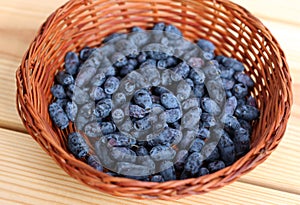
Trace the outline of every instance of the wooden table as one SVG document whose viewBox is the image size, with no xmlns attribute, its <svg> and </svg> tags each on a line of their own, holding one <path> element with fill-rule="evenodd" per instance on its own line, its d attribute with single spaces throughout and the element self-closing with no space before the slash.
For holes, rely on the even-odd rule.
<svg viewBox="0 0 300 205">
<path fill-rule="evenodd" d="M 300 162 L 299 158 L 300 136 L 300 51 L 300 0 L 294 0 L 285 1 L 279 0 L 233 0 L 245 7 L 262 20 L 281 44 L 287 56 L 293 78 L 294 104 L 292 113 L 285 136 L 277 149 L 265 162 L 250 173 L 242 177 L 236 182 L 219 190 L 203 195 L 188 197 L 175 202 L 157 201 L 141 201 L 124 198 L 119 198 L 97 192 L 83 185 L 63 172 L 26 132 L 17 114 L 15 106 L 15 72 L 24 53 L 39 27 L 49 14 L 67 0 L 0 0 L 0 204 L 6 205 L 11 204 L 124 204 L 236 204 L 300 204 Z"/>
</svg>

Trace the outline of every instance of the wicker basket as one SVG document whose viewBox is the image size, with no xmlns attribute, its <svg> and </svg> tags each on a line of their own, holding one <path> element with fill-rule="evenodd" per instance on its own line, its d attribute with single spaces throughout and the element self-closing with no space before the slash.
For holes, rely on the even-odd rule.
<svg viewBox="0 0 300 205">
<path fill-rule="evenodd" d="M 251 170 L 264 161 L 278 145 L 285 131 L 292 103 L 291 79 L 285 56 L 278 43 L 266 27 L 255 17 L 242 7 L 226 0 L 154 0 L 150 1 L 142 0 L 97 0 L 71 0 L 53 13 L 41 27 L 25 55 L 17 72 L 17 108 L 25 126 L 30 134 L 55 161 L 71 176 L 91 187 L 114 195 L 144 199 L 176 199 L 188 195 L 204 193 L 225 186 Z M 162 21 L 173 24 L 182 30 L 185 38 L 191 40 L 195 40 L 199 38 L 208 38 L 217 46 L 217 54 L 232 56 L 243 62 L 246 67 L 246 71 L 256 83 L 252 94 L 257 100 L 261 115 L 252 136 L 251 151 L 231 166 L 212 174 L 194 179 L 178 180 L 161 183 L 143 182 L 130 179 L 113 177 L 96 171 L 88 165 L 81 161 L 76 159 L 67 151 L 65 142 L 66 134 L 72 130 L 72 125 L 65 131 L 61 131 L 53 126 L 47 108 L 52 99 L 50 88 L 57 70 L 63 69 L 63 62 L 66 52 L 71 50 L 77 51 L 86 46 L 98 46 L 104 37 L 112 32 L 121 31 L 126 32 L 133 26 L 150 27 L 157 21 Z"/>
</svg>

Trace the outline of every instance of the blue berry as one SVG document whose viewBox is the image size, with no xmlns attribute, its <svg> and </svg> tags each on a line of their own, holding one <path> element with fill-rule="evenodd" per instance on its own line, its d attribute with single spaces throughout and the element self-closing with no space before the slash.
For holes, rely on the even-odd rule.
<svg viewBox="0 0 300 205">
<path fill-rule="evenodd" d="M 103 122 L 100 124 L 100 128 L 103 135 L 105 135 L 113 133 L 116 131 L 116 125 L 112 122 Z"/>
<path fill-rule="evenodd" d="M 229 115 L 233 115 L 235 110 L 237 106 L 237 100 L 235 96 L 231 96 L 233 97 L 229 97 L 226 101 L 224 108 L 224 114 Z"/>
<path fill-rule="evenodd" d="M 74 122 L 78 111 L 78 107 L 76 103 L 72 101 L 73 102 L 68 102 L 65 107 L 65 111 L 70 121 Z"/>
<path fill-rule="evenodd" d="M 101 137 L 102 136 L 102 132 L 101 127 L 100 127 L 98 122 L 91 122 L 87 124 L 86 124 L 84 128 L 84 132 L 88 137 L 93 138 Z"/>
<path fill-rule="evenodd" d="M 88 102 L 89 100 L 89 94 L 75 85 L 73 84 L 69 84 L 71 85 L 67 86 L 66 91 L 67 96 L 71 99 L 76 103 L 79 105 L 82 105 Z"/>
<path fill-rule="evenodd" d="M 180 130 L 178 130 L 166 127 L 163 131 L 158 134 L 158 136 L 156 136 L 153 138 L 147 138 L 148 143 L 150 146 L 165 145 L 170 145 L 174 142 L 176 141 L 180 141 L 182 138 L 182 134 Z"/>
<path fill-rule="evenodd" d="M 69 120 L 66 114 L 63 109 L 59 104 L 54 102 L 55 103 L 51 103 L 48 108 L 50 116 L 55 125 L 61 129 L 63 129 L 67 128 L 69 124 Z"/>
<path fill-rule="evenodd" d="M 232 92 L 228 90 L 226 91 L 225 91 L 227 99 L 228 98 L 229 98 L 233 96 Z"/>
<path fill-rule="evenodd" d="M 152 87 L 152 93 L 155 95 L 159 96 L 163 94 L 164 93 L 169 93 L 170 91 L 163 87 L 157 86 L 159 87 Z"/>
<path fill-rule="evenodd" d="M 226 167 L 225 166 L 225 165 L 223 161 L 217 160 L 219 161 L 215 161 L 208 164 L 208 170 L 212 173 L 220 170 Z"/>
<path fill-rule="evenodd" d="M 135 151 L 137 156 L 148 156 L 149 154 L 148 150 L 143 146 L 139 146 L 136 150 L 137 151 Z"/>
<path fill-rule="evenodd" d="M 227 69 L 221 65 L 220 66 L 221 70 L 220 77 L 226 79 L 232 79 L 233 76 L 235 72 L 235 70 L 231 68 Z"/>
<path fill-rule="evenodd" d="M 65 98 L 63 99 L 56 99 L 56 101 L 55 101 L 58 105 L 64 109 L 65 109 L 66 106 L 69 101 L 67 101 L 69 100 Z"/>
<path fill-rule="evenodd" d="M 147 60 L 147 54 L 144 52 L 140 52 L 140 53 L 137 58 L 138 63 L 142 64 L 143 63 Z"/>
<path fill-rule="evenodd" d="M 156 49 L 150 49 L 146 51 L 148 57 L 155 60 L 159 60 L 166 59 L 168 58 L 168 54 L 163 52 L 157 51 L 154 50 Z"/>
<path fill-rule="evenodd" d="M 226 59 L 222 60 L 222 64 L 223 64 L 225 68 L 230 69 L 232 69 L 236 71 L 237 72 L 244 71 L 245 69 L 244 65 L 240 62 L 235 59 L 231 58 L 224 58 Z"/>
<path fill-rule="evenodd" d="M 250 96 L 247 98 L 247 100 L 246 105 L 250 105 L 251 106 L 256 107 L 256 101 L 254 97 Z"/>
<path fill-rule="evenodd" d="M 210 52 L 205 52 L 204 50 L 203 54 L 203 58 L 208 61 L 213 59 L 214 57 L 214 53 Z"/>
<path fill-rule="evenodd" d="M 95 50 L 91 48 L 87 46 L 88 47 L 84 47 L 79 53 L 79 58 L 83 61 L 87 60 L 91 54 L 91 53 Z"/>
<path fill-rule="evenodd" d="M 104 92 L 107 94 L 113 94 L 118 88 L 120 83 L 119 79 L 113 76 L 109 77 L 105 82 L 103 88 L 104 86 Z"/>
<path fill-rule="evenodd" d="M 131 32 L 144 32 L 144 29 L 141 28 L 137 26 L 133 26 L 135 27 L 132 27 Z"/>
<path fill-rule="evenodd" d="M 85 140 L 81 134 L 77 132 L 73 132 L 74 133 L 70 133 L 68 136 L 67 144 L 68 148 L 73 155 L 77 158 L 83 158 L 88 155 L 89 150 L 89 146 L 87 144 Z"/>
<path fill-rule="evenodd" d="M 221 110 L 217 103 L 213 100 L 207 97 L 203 97 L 205 98 L 202 98 L 201 103 L 201 108 L 206 112 L 213 115 L 219 115 L 221 111 Z"/>
<path fill-rule="evenodd" d="M 198 138 L 194 139 L 194 140 L 190 146 L 189 151 L 190 153 L 195 152 L 200 152 L 202 149 L 205 143 L 202 139 Z"/>
<path fill-rule="evenodd" d="M 238 157 L 243 155 L 247 153 L 249 151 L 250 147 L 250 136 L 249 132 L 245 129 L 243 128 L 239 128 L 239 129 L 235 131 L 233 139 L 235 146 L 236 153 Z"/>
<path fill-rule="evenodd" d="M 66 73 L 73 75 L 77 74 L 79 68 L 80 62 L 78 57 L 76 53 L 72 52 L 68 52 L 66 55 L 64 60 L 65 64 L 65 69 Z"/>
<path fill-rule="evenodd" d="M 209 170 L 207 168 L 203 167 L 202 166 L 199 170 L 199 171 L 197 176 L 200 177 L 198 176 L 203 176 L 209 174 Z"/>
<path fill-rule="evenodd" d="M 191 69 L 189 75 L 190 79 L 192 79 L 195 85 L 202 85 L 205 81 L 205 75 L 203 71 L 198 69 L 197 70 L 195 69 Z"/>
<path fill-rule="evenodd" d="M 147 113 L 147 111 L 141 107 L 137 105 L 130 104 L 129 109 L 129 116 L 132 117 L 137 118 L 141 119 L 139 118 L 144 118 Z"/>
<path fill-rule="evenodd" d="M 99 140 L 95 142 L 95 151 L 100 160 L 102 165 L 108 168 L 111 167 L 113 167 L 115 163 L 110 157 L 108 153 L 109 153 L 109 151 L 108 147 L 107 147 L 105 142 L 102 141 L 104 140 Z"/>
<path fill-rule="evenodd" d="M 150 93 L 149 94 L 148 90 L 144 89 L 139 89 L 141 90 L 136 91 L 133 97 L 135 103 L 143 108 L 147 111 L 151 110 L 152 106 L 152 99 Z"/>
<path fill-rule="evenodd" d="M 101 100 L 97 103 L 95 107 L 94 114 L 97 117 L 104 118 L 108 116 L 109 116 L 110 113 L 112 109 L 112 100 L 110 99 L 103 99 Z"/>
<path fill-rule="evenodd" d="M 161 176 L 163 175 L 154 175 L 153 177 L 152 175 L 151 182 L 164 182 L 165 181 L 163 177 Z"/>
<path fill-rule="evenodd" d="M 220 55 L 219 55 L 215 57 L 215 59 L 218 63 L 224 65 L 222 64 L 226 61 L 227 57 Z"/>
<path fill-rule="evenodd" d="M 171 25 L 166 26 L 164 30 L 165 30 L 166 34 L 165 35 L 170 38 L 173 39 L 179 39 L 182 35 L 181 31 L 176 27 L 175 26 L 170 24 Z"/>
<path fill-rule="evenodd" d="M 242 128 L 246 129 L 249 133 L 252 133 L 252 126 L 248 121 L 241 119 L 239 119 L 239 122 Z"/>
<path fill-rule="evenodd" d="M 237 72 L 234 76 L 235 80 L 239 82 L 240 83 L 241 83 L 248 87 L 253 87 L 254 85 L 254 83 L 252 79 L 246 74 L 242 72 Z"/>
<path fill-rule="evenodd" d="M 122 33 L 113 33 L 109 35 L 103 39 L 102 43 L 106 43 L 114 39 L 117 40 L 118 40 L 124 36 L 124 34 Z"/>
<path fill-rule="evenodd" d="M 181 141 L 180 140 L 179 147 L 182 149 L 188 149 L 191 143 L 195 138 L 196 136 L 196 132 L 191 130 L 186 130 L 183 132 L 183 136 L 184 136 Z"/>
<path fill-rule="evenodd" d="M 220 157 L 227 166 L 232 164 L 235 160 L 235 147 L 233 142 L 228 134 L 224 131 L 220 139 L 218 144 L 218 148 L 220 153 Z"/>
<path fill-rule="evenodd" d="M 97 74 L 91 79 L 91 84 L 94 86 L 102 86 L 102 84 L 106 81 L 106 77 L 105 73 L 101 72 Z"/>
<path fill-rule="evenodd" d="M 216 121 L 215 117 L 211 114 L 207 113 L 202 113 L 201 117 L 203 125 L 203 127 L 207 128 L 214 127 L 216 125 Z"/>
<path fill-rule="evenodd" d="M 113 160 L 114 159 L 118 161 L 125 162 L 127 162 L 134 163 L 136 160 L 136 156 L 135 152 L 130 149 L 126 147 L 112 147 L 110 151 L 110 154 Z"/>
<path fill-rule="evenodd" d="M 199 39 L 197 43 L 198 46 L 205 52 L 214 53 L 215 48 L 214 44 L 210 41 L 203 39 Z"/>
<path fill-rule="evenodd" d="M 129 59 L 128 62 L 128 64 L 134 66 L 132 67 L 136 68 L 138 64 L 138 61 L 135 59 Z"/>
<path fill-rule="evenodd" d="M 168 68 L 167 67 L 167 61 L 168 60 L 165 59 L 157 61 L 157 68 L 161 70 Z"/>
<path fill-rule="evenodd" d="M 106 77 L 115 76 L 117 72 L 115 67 L 111 65 L 112 66 L 109 66 L 102 70 L 105 71 L 105 75 Z"/>
<path fill-rule="evenodd" d="M 135 121 L 134 124 L 134 128 L 139 131 L 143 131 L 147 130 L 151 128 L 151 123 L 148 116 L 147 116 L 143 118 Z"/>
<path fill-rule="evenodd" d="M 250 121 L 253 120 L 257 119 L 259 116 L 259 110 L 256 108 L 252 106 L 248 105 L 241 105 L 240 107 L 239 105 L 235 111 L 235 115 L 239 118 Z"/>
<path fill-rule="evenodd" d="M 172 148 L 168 146 L 163 145 L 160 145 L 153 147 L 150 152 L 150 154 L 151 158 L 155 161 L 170 160 L 172 160 L 174 157 L 176 153 L 176 151 Z"/>
<path fill-rule="evenodd" d="M 200 128 L 197 133 L 197 137 L 201 139 L 201 140 L 205 140 L 209 138 L 210 137 L 210 133 L 209 129 L 208 129 L 203 126 L 203 127 Z"/>
<path fill-rule="evenodd" d="M 169 56 L 169 58 L 168 56 L 166 60 L 167 66 L 168 67 L 172 67 L 178 64 L 178 59 L 177 58 L 173 56 Z"/>
<path fill-rule="evenodd" d="M 174 167 L 172 162 L 170 161 L 165 161 L 161 162 L 161 163 L 159 167 L 160 170 L 162 170 L 160 173 L 164 180 L 165 181 L 176 180 L 176 176 Z"/>
<path fill-rule="evenodd" d="M 182 127 L 185 128 L 189 129 L 193 129 L 197 126 L 199 126 L 199 122 L 201 117 L 202 112 L 201 108 L 197 107 L 194 107 L 189 110 L 189 111 L 184 114 L 181 120 Z"/>
<path fill-rule="evenodd" d="M 92 87 L 90 90 L 90 95 L 91 99 L 95 100 L 93 101 L 98 101 L 102 99 L 106 98 L 106 95 L 104 91 L 101 87 Z"/>
<path fill-rule="evenodd" d="M 136 176 L 141 177 L 148 176 L 150 173 L 149 168 L 145 166 L 135 164 L 127 162 L 118 162 L 116 165 L 117 172 L 123 175 L 130 176 Z"/>
<path fill-rule="evenodd" d="M 191 88 L 193 90 L 195 85 L 194 84 L 193 80 L 189 78 L 186 78 L 185 81 Z"/>
<path fill-rule="evenodd" d="M 232 79 L 228 79 L 222 78 L 221 81 L 222 79 L 222 84 L 225 90 L 228 91 L 226 90 L 231 90 L 234 86 L 235 85 L 235 81 Z"/>
<path fill-rule="evenodd" d="M 118 68 L 120 68 L 124 66 L 128 63 L 126 56 L 124 54 L 116 52 L 116 53 L 113 54 L 111 58 L 111 61 L 114 65 L 115 66 Z"/>
<path fill-rule="evenodd" d="M 177 171 L 182 171 L 184 168 L 185 163 L 189 155 L 188 150 L 182 149 L 180 149 L 177 153 L 174 159 L 174 166 Z"/>
<path fill-rule="evenodd" d="M 188 158 L 184 168 L 184 170 L 193 176 L 195 176 L 199 171 L 199 170 L 203 163 L 203 156 L 198 152 L 193 152 Z"/>
<path fill-rule="evenodd" d="M 156 60 L 152 59 L 147 59 L 146 61 L 142 63 L 139 67 L 141 70 L 146 69 L 156 68 L 157 62 Z"/>
<path fill-rule="evenodd" d="M 198 70 L 203 67 L 204 63 L 204 60 L 202 58 L 198 57 L 191 57 L 188 61 L 189 67 L 190 65 L 193 69 L 197 69 Z"/>
<path fill-rule="evenodd" d="M 243 106 L 246 105 L 246 99 L 244 98 L 240 98 L 238 99 L 237 100 L 237 107 Z"/>
<path fill-rule="evenodd" d="M 61 71 L 57 73 L 56 76 L 56 80 L 59 84 L 64 85 L 64 86 L 69 85 L 74 83 L 74 79 L 72 75 L 64 72 L 65 71 Z"/>
<path fill-rule="evenodd" d="M 126 65 L 122 67 L 119 71 L 119 75 L 122 77 L 126 76 L 128 74 L 134 70 L 134 66 L 130 64 L 126 64 Z"/>
<path fill-rule="evenodd" d="M 176 108 L 174 109 L 169 109 L 165 111 L 165 119 L 167 123 L 174 123 L 179 120 L 182 116 L 182 110 L 181 112 L 180 108 Z"/>
<path fill-rule="evenodd" d="M 205 145 L 202 149 L 201 153 L 203 154 L 205 160 L 209 162 L 217 160 L 220 157 L 219 152 L 217 147 L 217 143 L 213 142 L 206 144 Z"/>
<path fill-rule="evenodd" d="M 92 167 L 97 170 L 102 172 L 103 170 L 103 168 L 99 159 L 96 155 L 89 155 L 87 159 L 87 163 Z"/>
<path fill-rule="evenodd" d="M 165 23 L 161 22 L 155 24 L 154 25 L 152 29 L 152 30 L 156 30 L 163 31 L 165 28 Z"/>
<path fill-rule="evenodd" d="M 183 170 L 181 173 L 179 178 L 182 180 L 187 179 L 191 177 L 194 177 L 190 175 L 187 171 Z"/>
<path fill-rule="evenodd" d="M 179 107 L 179 103 L 176 97 L 176 96 L 171 93 L 164 93 L 160 95 L 161 99 L 161 104 L 167 109 L 177 108 Z"/>
<path fill-rule="evenodd" d="M 206 93 L 205 85 L 203 84 L 196 84 L 194 88 L 194 95 L 199 98 L 202 98 Z"/>
<path fill-rule="evenodd" d="M 136 144 L 136 140 L 133 138 L 121 133 L 117 132 L 103 136 L 106 138 L 103 138 L 108 140 L 108 142 L 107 142 L 109 147 L 128 147 L 133 145 Z"/>
<path fill-rule="evenodd" d="M 239 128 L 240 126 L 240 124 L 236 117 L 231 115 L 227 115 L 224 120 L 224 125 L 226 130 L 233 131 Z"/>
<path fill-rule="evenodd" d="M 235 85 L 234 84 L 233 91 L 232 89 L 234 96 L 236 96 L 238 98 L 243 98 L 247 96 L 248 94 L 248 87 L 246 85 L 239 83 Z"/>
<path fill-rule="evenodd" d="M 181 76 L 183 78 L 184 78 L 188 77 L 190 70 L 190 68 L 188 64 L 184 61 L 180 63 L 171 69 L 173 71 L 177 74 Z"/>
<path fill-rule="evenodd" d="M 138 160 L 137 162 L 142 165 L 147 167 L 151 173 L 157 172 L 155 171 L 156 167 L 156 164 L 158 164 L 154 162 L 149 155 L 147 156 L 139 156 L 137 160 Z"/>
<path fill-rule="evenodd" d="M 51 87 L 51 92 L 55 98 L 62 99 L 66 98 L 66 94 L 63 86 L 59 84 L 56 84 Z"/>
</svg>

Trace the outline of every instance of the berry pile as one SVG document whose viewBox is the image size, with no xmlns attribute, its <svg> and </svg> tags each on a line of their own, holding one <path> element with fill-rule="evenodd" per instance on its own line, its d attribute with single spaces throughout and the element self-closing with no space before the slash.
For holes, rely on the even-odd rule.
<svg viewBox="0 0 300 205">
<path fill-rule="evenodd" d="M 255 86 L 253 80 L 244 72 L 245 68 L 242 63 L 235 59 L 223 56 L 214 56 L 215 47 L 212 42 L 202 39 L 194 44 L 183 39 L 181 31 L 174 26 L 163 23 L 156 23 L 150 32 L 134 26 L 131 34 L 115 33 L 105 38 L 102 47 L 98 48 L 85 47 L 78 53 L 68 52 L 65 57 L 65 69 L 56 73 L 55 84 L 50 88 L 55 100 L 49 106 L 49 114 L 54 124 L 61 129 L 67 128 L 70 122 L 75 124 L 77 131 L 69 134 L 67 140 L 67 146 L 70 152 L 77 158 L 84 160 L 91 166 L 110 175 L 132 178 L 144 181 L 161 182 L 178 179 L 197 177 L 212 173 L 232 164 L 249 151 L 253 121 L 260 117 L 255 100 L 249 93 L 249 88 Z M 88 146 L 87 140 L 93 145 L 93 150 Z"/>
</svg>

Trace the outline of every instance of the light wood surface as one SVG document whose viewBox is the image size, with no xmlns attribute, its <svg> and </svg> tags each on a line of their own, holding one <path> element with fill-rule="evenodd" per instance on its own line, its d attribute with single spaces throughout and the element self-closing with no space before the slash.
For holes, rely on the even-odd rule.
<svg viewBox="0 0 300 205">
<path fill-rule="evenodd" d="M 67 0 L 53 0 L 49 1 L 31 0 L 0 0 L 0 204 L 123 204 L 259 204 L 300 204 L 300 162 L 299 158 L 300 136 L 300 17 L 300 0 L 294 0 L 285 1 L 279 0 L 233 0 L 249 10 L 260 19 L 268 27 L 279 42 L 286 54 L 293 80 L 294 102 L 292 113 L 285 136 L 278 147 L 266 161 L 254 170 L 230 185 L 216 191 L 203 195 L 188 197 L 174 202 L 158 201 L 140 201 L 131 199 L 115 197 L 95 191 L 89 188 L 70 177 L 55 164 L 26 132 L 17 114 L 15 106 L 15 73 L 24 53 L 39 27 L 48 15 Z"/>
</svg>

